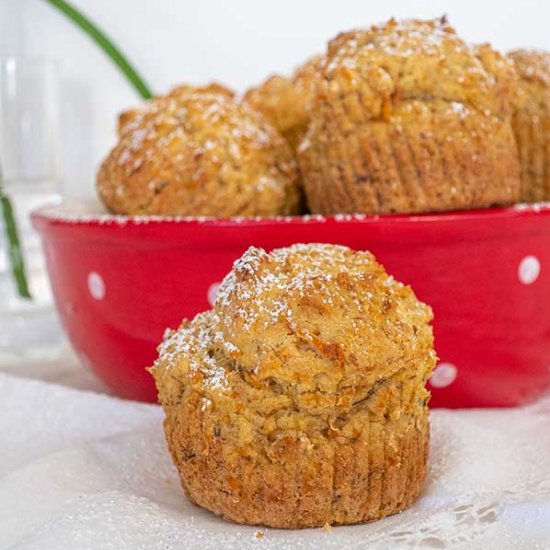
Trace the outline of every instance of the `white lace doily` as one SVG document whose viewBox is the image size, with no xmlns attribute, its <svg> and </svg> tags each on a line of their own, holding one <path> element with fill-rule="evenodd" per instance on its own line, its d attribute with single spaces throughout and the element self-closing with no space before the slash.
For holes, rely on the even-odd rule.
<svg viewBox="0 0 550 550">
<path fill-rule="evenodd" d="M 422 497 L 411 509 L 400 514 L 368 525 L 334 528 L 328 532 L 321 530 L 284 531 L 232 525 L 188 503 L 182 493 L 163 440 L 161 410 L 155 406 L 122 401 L 115 398 L 0 374 L 0 548 L 53 550 L 66 549 L 209 549 L 232 548 L 278 549 L 335 548 L 402 549 L 409 548 L 444 549 L 545 550 L 550 548 L 550 398 L 524 409 L 472 411 L 433 411 L 430 472 Z"/>
</svg>

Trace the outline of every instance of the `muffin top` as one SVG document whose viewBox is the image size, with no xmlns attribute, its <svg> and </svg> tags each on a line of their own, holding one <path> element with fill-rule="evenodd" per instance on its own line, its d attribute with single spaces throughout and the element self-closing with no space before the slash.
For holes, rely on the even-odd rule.
<svg viewBox="0 0 550 550">
<path fill-rule="evenodd" d="M 245 93 L 243 100 L 264 114 L 281 133 L 294 145 L 306 129 L 309 120 L 311 106 L 315 92 L 315 83 L 320 74 L 324 56 L 315 56 L 298 68 L 290 78 L 278 75 L 274 75 L 257 87 L 249 90 Z"/>
<path fill-rule="evenodd" d="M 417 300 L 411 289 L 393 280 L 369 252 L 355 252 L 345 247 L 330 245 L 295 245 L 267 253 L 263 249 L 251 248 L 236 263 L 222 284 L 213 310 L 199 315 L 192 322 L 185 322 L 179 330 L 169 334 L 159 349 L 159 358 L 153 369 L 162 404 L 175 404 L 184 388 L 202 393 L 211 401 L 221 406 L 229 399 L 265 412 L 272 407 L 288 407 L 300 413 L 327 415 L 345 413 L 358 403 L 368 398 L 390 380 L 418 378 L 423 400 L 428 396 L 422 384 L 435 364 L 430 308 Z M 389 399 L 386 394 L 380 406 L 385 407 Z"/>
<path fill-rule="evenodd" d="M 515 98 L 515 106 L 520 109 L 526 109 L 536 113 L 540 113 L 542 109 L 547 109 L 550 105 L 550 53 L 536 50 L 518 50 L 508 53 L 509 57 L 514 64 L 518 77 L 517 94 Z"/>
<path fill-rule="evenodd" d="M 510 52 L 508 55 L 513 61 L 516 70 L 521 79 L 533 83 L 537 83 L 546 87 L 550 87 L 550 53 L 545 51 L 520 49 Z"/>
<path fill-rule="evenodd" d="M 420 20 L 390 21 L 382 26 L 374 26 L 365 31 L 354 31 L 342 34 L 329 43 L 324 81 L 321 87 L 321 101 L 329 101 L 345 95 L 359 94 L 358 101 L 369 119 L 390 119 L 393 103 L 408 100 L 442 100 L 461 103 L 497 116 L 509 115 L 510 82 L 513 77 L 513 69 L 507 60 L 488 46 L 474 47 L 468 45 L 457 36 L 453 28 L 448 25 L 445 18 L 425 21 Z"/>
<path fill-rule="evenodd" d="M 97 182 L 99 194 L 106 205 L 114 212 L 125 214 L 196 215 L 224 217 L 238 215 L 249 216 L 264 216 L 296 213 L 300 198 L 297 182 L 297 167 L 290 148 L 285 140 L 261 113 L 235 101 L 227 94 L 179 89 L 179 93 L 154 100 L 135 112 L 123 125 L 119 142 L 101 166 Z"/>
<path fill-rule="evenodd" d="M 234 91 L 219 83 L 212 82 L 203 86 L 195 86 L 188 84 L 181 84 L 170 90 L 167 94 L 157 96 L 138 107 L 124 111 L 119 115 L 118 124 L 118 132 L 119 136 L 123 134 L 126 127 L 131 122 L 139 115 L 158 108 L 158 104 L 163 102 L 166 98 L 174 98 L 183 97 L 190 94 L 209 94 L 220 95 L 231 98 L 235 96 Z"/>
</svg>

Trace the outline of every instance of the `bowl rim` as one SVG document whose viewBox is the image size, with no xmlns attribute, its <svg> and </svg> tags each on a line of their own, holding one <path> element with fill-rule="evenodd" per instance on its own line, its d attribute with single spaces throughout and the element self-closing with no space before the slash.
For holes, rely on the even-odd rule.
<svg viewBox="0 0 550 550">
<path fill-rule="evenodd" d="M 31 213 L 31 218 L 36 222 L 58 225 L 106 226 L 181 225 L 212 225 L 222 227 L 255 226 L 271 226 L 285 224 L 307 225 L 312 224 L 340 224 L 344 223 L 375 224 L 388 222 L 392 224 L 412 223 L 465 222 L 479 221 L 480 223 L 493 220 L 550 215 L 550 202 L 520 203 L 507 207 L 497 207 L 491 208 L 407 214 L 373 214 L 349 213 L 326 216 L 318 214 L 295 215 L 291 216 L 251 217 L 240 216 L 224 218 L 209 216 L 124 215 L 108 213 L 88 213 L 78 211 L 83 209 L 97 207 L 96 201 L 64 200 L 59 203 L 39 207 Z"/>
</svg>

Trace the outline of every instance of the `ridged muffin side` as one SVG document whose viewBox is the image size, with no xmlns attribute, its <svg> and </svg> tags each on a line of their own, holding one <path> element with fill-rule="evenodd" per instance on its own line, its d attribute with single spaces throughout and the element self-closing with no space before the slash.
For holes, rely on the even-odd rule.
<svg viewBox="0 0 550 550">
<path fill-rule="evenodd" d="M 296 528 L 370 521 L 403 510 L 417 498 L 426 472 L 429 435 L 426 382 L 435 363 L 430 309 L 418 301 L 410 289 L 391 279 L 369 253 L 356 253 L 344 247 L 325 245 L 299 245 L 269 253 L 251 248 L 224 281 L 215 308 L 182 325 L 179 330 L 169 334 L 159 349 L 159 358 L 152 370 L 166 414 L 165 431 L 170 451 L 180 474 L 183 488 L 193 502 L 236 522 L 286 528 Z"/>
<path fill-rule="evenodd" d="M 550 199 L 550 53 L 536 50 L 517 50 L 508 54 L 514 63 L 518 76 L 518 91 L 512 123 L 518 147 L 521 166 L 522 187 L 521 192 L 521 200 L 527 202 L 545 201 Z"/>
<path fill-rule="evenodd" d="M 298 154 L 308 202 L 312 212 L 327 214 L 360 212 L 369 213 L 437 211 L 511 204 L 519 199 L 520 178 L 517 150 L 511 126 L 511 96 L 514 78 L 512 63 L 487 46 L 471 47 L 461 41 L 444 20 L 392 22 L 383 26 L 340 35 L 329 44 L 326 64 L 317 85 L 309 130 L 298 149 Z"/>
</svg>

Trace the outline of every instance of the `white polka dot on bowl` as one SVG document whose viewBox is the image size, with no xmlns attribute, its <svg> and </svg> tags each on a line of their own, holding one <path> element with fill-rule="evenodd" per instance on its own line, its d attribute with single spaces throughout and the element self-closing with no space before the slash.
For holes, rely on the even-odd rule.
<svg viewBox="0 0 550 550">
<path fill-rule="evenodd" d="M 450 363 L 440 363 L 435 369 L 429 381 L 431 386 L 435 388 L 443 388 L 448 386 L 454 382 L 457 376 L 457 370 L 456 366 Z"/>
<path fill-rule="evenodd" d="M 89 272 L 87 280 L 88 290 L 91 296 L 96 300 L 102 300 L 105 298 L 106 290 L 104 281 L 100 274 L 96 272 Z"/>
<path fill-rule="evenodd" d="M 213 307 L 220 287 L 221 282 L 216 282 L 212 284 L 211 284 L 207 292 L 207 299 L 210 305 Z"/>
<path fill-rule="evenodd" d="M 538 278 L 540 274 L 541 267 L 540 262 L 536 256 L 530 255 L 523 258 L 520 263 L 518 267 L 518 277 L 521 283 L 525 285 L 529 285 L 534 283 Z"/>
</svg>

